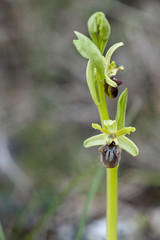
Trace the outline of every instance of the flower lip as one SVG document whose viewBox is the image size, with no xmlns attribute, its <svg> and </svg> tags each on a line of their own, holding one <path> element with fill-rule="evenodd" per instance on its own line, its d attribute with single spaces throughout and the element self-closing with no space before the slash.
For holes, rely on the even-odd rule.
<svg viewBox="0 0 160 240">
<path fill-rule="evenodd" d="M 113 140 L 110 145 L 107 144 L 99 148 L 100 158 L 103 165 L 107 168 L 112 168 L 116 167 L 119 163 L 121 155 L 121 151 L 118 145 L 117 146 Z"/>
</svg>

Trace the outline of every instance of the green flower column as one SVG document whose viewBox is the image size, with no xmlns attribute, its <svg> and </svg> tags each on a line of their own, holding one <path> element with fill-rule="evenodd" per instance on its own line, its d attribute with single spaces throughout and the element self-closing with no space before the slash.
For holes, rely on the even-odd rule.
<svg viewBox="0 0 160 240">
<path fill-rule="evenodd" d="M 117 110 L 115 120 L 110 120 L 106 104 L 105 95 L 110 99 L 112 99 L 116 97 L 118 93 L 118 87 L 123 83 L 115 78 L 118 70 L 124 70 L 123 66 L 117 66 L 113 60 L 111 63 L 111 57 L 116 49 L 123 45 L 123 43 L 116 43 L 108 50 L 105 56 L 102 55 L 110 35 L 110 25 L 102 12 L 97 12 L 90 17 L 88 21 L 88 29 L 91 39 L 76 31 L 75 33 L 78 39 L 73 41 L 76 48 L 81 55 L 88 60 L 86 75 L 88 87 L 93 100 L 97 107 L 100 115 L 101 125 L 93 123 L 92 126 L 95 129 L 100 131 L 101 133 L 91 137 L 84 141 L 84 147 L 101 146 L 99 149 L 100 157 L 102 164 L 106 167 L 107 177 L 107 182 L 106 186 L 107 198 L 106 204 L 107 210 L 106 218 L 107 222 L 107 231 L 106 240 L 117 240 L 117 210 L 118 206 L 117 202 L 118 196 L 117 197 L 118 168 L 121 156 L 121 149 L 125 150 L 133 156 L 138 156 L 138 147 L 127 137 L 125 135 L 135 131 L 135 127 L 125 127 L 125 116 L 127 100 L 127 89 L 125 89 L 119 98 L 117 106 Z"/>
</svg>

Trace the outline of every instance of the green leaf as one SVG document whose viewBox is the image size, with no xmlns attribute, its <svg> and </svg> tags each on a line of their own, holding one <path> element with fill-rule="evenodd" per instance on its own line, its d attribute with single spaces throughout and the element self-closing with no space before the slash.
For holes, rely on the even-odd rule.
<svg viewBox="0 0 160 240">
<path fill-rule="evenodd" d="M 116 139 L 118 139 L 118 143 L 119 147 L 131 154 L 133 156 L 137 156 L 139 152 L 139 151 L 136 145 L 128 138 L 124 136 L 120 136 Z"/>
<path fill-rule="evenodd" d="M 104 168 L 101 166 L 100 166 L 97 171 L 94 178 L 86 199 L 85 205 L 81 216 L 79 225 L 78 230 L 76 235 L 75 240 L 81 240 L 83 236 L 83 233 L 85 226 L 89 209 L 96 193 L 101 182 L 102 178 L 104 174 Z"/>
<path fill-rule="evenodd" d="M 79 42 L 78 42 L 81 47 L 81 48 L 79 47 L 80 51 L 81 50 L 80 54 L 88 57 L 95 65 L 99 74 L 102 79 L 104 78 L 104 65 L 102 55 L 98 48 L 97 47 L 89 38 L 84 35 L 80 33 L 75 31 L 75 33 L 77 37 L 79 40 Z M 85 55 L 84 53 L 85 51 Z"/>
<path fill-rule="evenodd" d="M 94 67 L 95 69 L 93 62 L 92 64 L 91 60 L 89 60 L 87 66 L 86 75 L 88 87 L 90 91 L 90 93 L 95 104 L 97 105 L 101 104 L 100 103 L 97 92 L 97 87 L 96 78 L 94 70 L 95 70 Z"/>
<path fill-rule="evenodd" d="M 69 194 L 79 185 L 79 183 L 87 177 L 91 175 L 91 173 L 95 172 L 95 167 L 92 167 L 79 174 L 78 176 L 72 179 L 70 183 L 66 186 L 62 192 L 57 195 L 49 204 L 43 215 L 40 218 L 32 230 L 27 233 L 23 239 L 24 240 L 39 239 L 38 237 L 40 234 L 44 229 L 47 223 L 48 222 L 49 222 L 55 212 Z M 13 239 L 15 238 L 10 238 Z"/>
<path fill-rule="evenodd" d="M 5 240 L 5 238 L 1 224 L 0 225 L 0 240 Z"/>
<path fill-rule="evenodd" d="M 105 48 L 109 38 L 110 34 L 110 25 L 104 14 L 105 13 L 100 12 L 96 12 L 89 18 L 88 23 L 88 30 L 91 37 L 93 41 L 97 46 L 103 55 L 103 52 Z"/>
<path fill-rule="evenodd" d="M 125 116 L 126 112 L 127 98 L 128 93 L 127 88 L 122 92 L 122 93 L 119 98 L 118 101 L 117 107 L 116 118 L 115 117 L 117 124 L 117 129 L 119 130 L 123 128 L 124 128 L 125 124 Z"/>
<path fill-rule="evenodd" d="M 116 137 L 128 134 L 130 134 L 130 133 L 135 131 L 136 129 L 133 127 L 124 127 L 126 128 L 122 128 L 121 130 L 116 131 L 115 135 L 116 133 Z"/>
<path fill-rule="evenodd" d="M 104 124 L 111 133 L 115 133 L 117 130 L 117 124 L 115 120 L 106 120 L 105 119 Z"/>
<path fill-rule="evenodd" d="M 123 42 L 119 42 L 121 43 L 117 43 L 112 46 L 107 52 L 105 57 L 105 61 L 106 65 L 109 65 L 110 63 L 111 57 L 115 50 L 120 47 L 124 45 Z"/>
<path fill-rule="evenodd" d="M 107 84 L 113 87 L 117 87 L 117 83 L 110 79 L 106 73 L 105 75 L 105 80 Z"/>
<path fill-rule="evenodd" d="M 91 146 L 105 145 L 106 143 L 107 135 L 103 133 L 96 135 L 89 138 L 85 140 L 83 146 L 86 148 L 93 147 Z"/>
<path fill-rule="evenodd" d="M 82 56 L 87 59 L 89 59 L 89 57 L 86 53 L 84 49 L 83 49 L 79 40 L 73 40 L 73 43 L 77 50 L 80 54 Z"/>
</svg>

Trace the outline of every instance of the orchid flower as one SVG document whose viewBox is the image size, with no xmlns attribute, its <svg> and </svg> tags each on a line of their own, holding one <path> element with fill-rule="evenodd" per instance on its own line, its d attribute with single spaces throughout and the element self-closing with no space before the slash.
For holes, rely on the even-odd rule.
<svg viewBox="0 0 160 240">
<path fill-rule="evenodd" d="M 96 105 L 98 105 L 100 101 L 99 102 L 99 97 L 97 94 L 97 83 L 98 79 L 97 75 L 99 75 L 100 79 L 104 81 L 104 87 L 106 95 L 110 98 L 116 97 L 118 93 L 118 87 L 122 82 L 116 80 L 115 77 L 119 69 L 124 70 L 124 66 L 117 66 L 114 61 L 111 62 L 112 55 L 117 48 L 124 46 L 122 42 L 114 44 L 107 52 L 105 56 L 103 56 L 103 52 L 108 41 L 110 34 L 110 26 L 108 22 L 105 18 L 103 13 L 99 12 L 92 15 L 88 22 L 88 30 L 90 34 L 91 39 L 84 35 L 76 31 L 75 32 L 78 39 L 73 41 L 74 44 L 77 50 L 84 58 L 88 59 L 87 72 L 86 74 L 88 86 L 92 97 Z"/>
<path fill-rule="evenodd" d="M 93 136 L 89 138 L 84 141 L 84 147 L 88 148 L 89 147 L 102 145 L 102 146 L 99 150 L 101 157 L 102 162 L 106 167 L 109 162 L 112 163 L 107 166 L 111 167 L 115 167 L 118 163 L 120 159 L 120 152 L 119 148 L 124 150 L 126 151 L 133 156 L 137 156 L 139 152 L 139 151 L 136 145 L 127 137 L 125 135 L 135 131 L 136 129 L 133 127 L 124 127 L 125 123 L 125 115 L 127 100 L 127 89 L 125 89 L 119 98 L 117 106 L 116 120 L 105 120 L 103 126 L 104 124 L 104 128 L 99 125 L 100 124 L 92 123 L 92 127 L 95 129 L 100 131 L 101 133 L 97 135 Z M 117 155 L 118 153 L 118 157 L 117 159 Z M 112 154 L 111 152 L 112 149 Z"/>
</svg>

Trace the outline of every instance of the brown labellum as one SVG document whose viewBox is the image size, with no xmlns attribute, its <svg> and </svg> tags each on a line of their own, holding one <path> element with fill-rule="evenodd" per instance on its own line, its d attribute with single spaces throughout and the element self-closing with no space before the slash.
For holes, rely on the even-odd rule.
<svg viewBox="0 0 160 240">
<path fill-rule="evenodd" d="M 107 144 L 99 148 L 100 157 L 102 162 L 105 167 L 109 168 L 113 168 L 117 166 L 120 160 L 121 154 L 121 150 L 117 144 L 116 146 L 114 141 L 109 145 Z"/>
<path fill-rule="evenodd" d="M 118 87 L 124 82 L 115 79 L 114 77 L 110 78 L 115 82 L 117 83 L 117 87 L 113 87 L 106 83 L 105 79 L 104 82 L 104 89 L 105 93 L 108 97 L 112 99 L 117 97 L 118 93 Z"/>
</svg>

